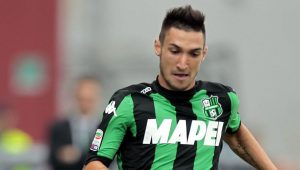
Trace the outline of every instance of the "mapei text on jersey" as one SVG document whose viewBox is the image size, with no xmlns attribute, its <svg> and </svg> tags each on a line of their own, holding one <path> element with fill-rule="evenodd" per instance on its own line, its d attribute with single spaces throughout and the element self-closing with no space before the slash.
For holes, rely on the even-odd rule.
<svg viewBox="0 0 300 170">
<path fill-rule="evenodd" d="M 203 144 L 209 146 L 219 146 L 222 134 L 223 122 L 213 121 L 209 121 L 207 122 L 199 120 L 192 120 L 189 134 L 187 131 L 187 125 L 186 120 L 179 120 L 173 132 L 170 134 L 171 129 L 172 125 L 172 119 L 164 119 L 158 128 L 156 119 L 148 119 L 147 122 L 145 133 L 143 141 L 143 144 L 161 144 L 165 143 L 172 144 L 178 143 L 186 145 L 194 145 L 195 141 L 203 140 Z"/>
</svg>

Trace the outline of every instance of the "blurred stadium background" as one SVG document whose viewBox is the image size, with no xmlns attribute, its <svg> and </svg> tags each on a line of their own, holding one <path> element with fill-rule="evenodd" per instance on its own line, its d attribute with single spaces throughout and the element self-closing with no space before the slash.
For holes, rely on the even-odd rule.
<svg viewBox="0 0 300 170">
<path fill-rule="evenodd" d="M 270 0 L 258 1 L 245 0 L 209 1 L 200 0 L 188 1 L 163 1 L 155 0 L 151 1 L 139 0 L 126 1 L 116 0 L 109 1 L 87 0 L 0 0 L 0 101 L 13 107 L 15 113 L 14 117 L 17 127 L 30 135 L 32 144 L 24 155 L 13 153 L 8 157 L 0 152 L 0 169 L 6 170 L 4 164 L 20 162 L 30 162 L 35 169 L 47 169 L 46 163 L 47 155 L 47 128 L 52 121 L 62 116 L 72 104 L 70 90 L 73 80 L 81 75 L 92 74 L 101 77 L 104 90 L 104 104 L 115 90 L 133 83 L 144 81 L 151 82 L 158 72 L 158 60 L 153 53 L 153 43 L 159 32 L 162 20 L 167 10 L 178 5 L 191 4 L 194 8 L 201 9 L 206 15 L 207 39 L 209 50 L 208 57 L 201 69 L 199 77 L 204 80 L 217 81 L 232 86 L 240 96 L 240 111 L 243 121 L 252 131 L 275 162 L 286 169 L 297 169 L 296 165 L 300 159 L 299 153 L 300 133 L 300 116 L 298 107 L 300 79 L 298 75 L 300 59 L 298 50 L 300 43 L 300 22 L 300 1 L 293 0 L 287 1 L 274 1 Z M 241 163 L 238 159 L 225 149 L 222 160 L 224 164 Z M 103 111 L 103 105 L 99 105 L 99 112 Z"/>
</svg>

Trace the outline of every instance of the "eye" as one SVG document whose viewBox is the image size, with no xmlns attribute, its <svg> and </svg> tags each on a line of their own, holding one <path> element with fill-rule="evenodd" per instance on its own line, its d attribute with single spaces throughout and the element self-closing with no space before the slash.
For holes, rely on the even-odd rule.
<svg viewBox="0 0 300 170">
<path fill-rule="evenodd" d="M 190 55 L 195 58 L 199 56 L 200 56 L 201 53 L 199 52 L 192 52 Z"/>
<path fill-rule="evenodd" d="M 178 49 L 174 48 L 170 48 L 169 51 L 173 54 L 178 54 L 180 51 Z"/>
<path fill-rule="evenodd" d="M 180 53 L 179 52 L 178 50 L 172 50 L 171 53 L 176 54 Z"/>
</svg>

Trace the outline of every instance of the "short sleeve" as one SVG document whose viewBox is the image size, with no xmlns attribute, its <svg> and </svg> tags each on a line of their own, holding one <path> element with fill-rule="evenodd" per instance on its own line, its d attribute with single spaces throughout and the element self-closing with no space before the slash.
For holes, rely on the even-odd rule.
<svg viewBox="0 0 300 170">
<path fill-rule="evenodd" d="M 241 122 L 240 115 L 238 111 L 239 105 L 239 101 L 238 97 L 235 92 L 228 92 L 228 95 L 230 99 L 231 105 L 231 113 L 229 118 L 228 125 L 226 132 L 229 133 L 233 133 L 237 132 L 240 126 Z"/>
<path fill-rule="evenodd" d="M 124 98 L 120 99 L 113 97 L 112 98 L 104 111 L 102 120 L 96 131 L 95 136 L 90 147 L 90 148 L 86 162 L 86 164 L 94 160 L 98 160 L 108 167 L 114 157 L 120 146 L 127 131 L 127 129 L 131 129 L 132 123 L 134 119 L 133 116 L 133 102 L 130 94 L 124 97 Z"/>
</svg>

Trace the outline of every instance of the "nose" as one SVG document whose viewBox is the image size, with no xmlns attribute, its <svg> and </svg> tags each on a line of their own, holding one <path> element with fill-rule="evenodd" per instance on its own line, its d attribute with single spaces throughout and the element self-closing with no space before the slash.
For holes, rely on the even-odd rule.
<svg viewBox="0 0 300 170">
<path fill-rule="evenodd" d="M 176 66 L 179 70 L 185 70 L 188 66 L 188 58 L 187 57 L 189 56 L 187 56 L 183 54 L 183 55 L 178 56 L 178 58 Z"/>
</svg>

